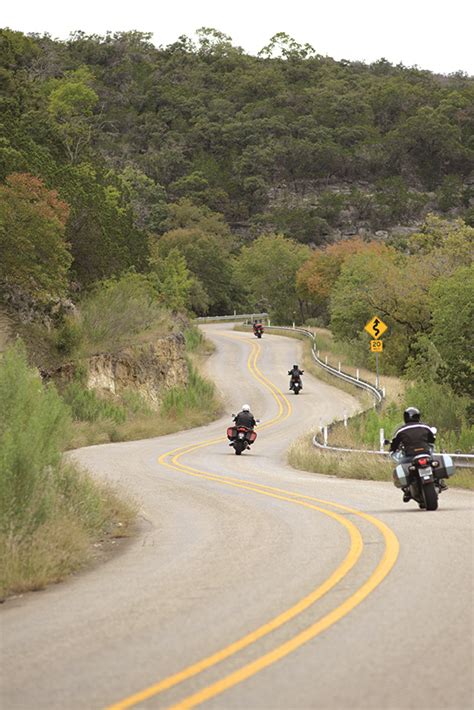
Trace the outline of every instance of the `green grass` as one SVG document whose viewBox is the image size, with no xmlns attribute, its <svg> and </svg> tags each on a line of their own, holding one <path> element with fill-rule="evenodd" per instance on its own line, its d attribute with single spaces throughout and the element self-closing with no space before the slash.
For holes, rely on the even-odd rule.
<svg viewBox="0 0 474 710">
<path fill-rule="evenodd" d="M 7 349 L 0 363 L 0 399 L 2 403 L 0 421 L 0 598 L 30 590 L 39 589 L 79 568 L 92 556 L 93 542 L 126 534 L 135 515 L 134 506 L 120 499 L 110 487 L 96 484 L 84 471 L 63 462 L 62 451 L 68 439 L 70 427 L 70 410 L 52 385 L 44 386 L 37 372 L 27 365 L 25 350 L 21 343 Z"/>
</svg>

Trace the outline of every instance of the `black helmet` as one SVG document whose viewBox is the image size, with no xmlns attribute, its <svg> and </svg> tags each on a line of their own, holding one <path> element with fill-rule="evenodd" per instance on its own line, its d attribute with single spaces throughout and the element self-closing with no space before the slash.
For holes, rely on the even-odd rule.
<svg viewBox="0 0 474 710">
<path fill-rule="evenodd" d="M 406 423 L 413 422 L 419 422 L 421 417 L 420 412 L 417 408 L 413 407 L 410 407 L 405 410 L 403 415 L 405 424 Z"/>
</svg>

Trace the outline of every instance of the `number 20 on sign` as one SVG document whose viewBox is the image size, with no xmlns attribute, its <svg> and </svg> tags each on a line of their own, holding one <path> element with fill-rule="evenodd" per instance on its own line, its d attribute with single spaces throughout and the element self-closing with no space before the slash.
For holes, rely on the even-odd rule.
<svg viewBox="0 0 474 710">
<path fill-rule="evenodd" d="M 371 352 L 379 353 L 383 351 L 383 341 L 381 340 L 371 340 L 370 343 L 370 348 Z"/>
</svg>

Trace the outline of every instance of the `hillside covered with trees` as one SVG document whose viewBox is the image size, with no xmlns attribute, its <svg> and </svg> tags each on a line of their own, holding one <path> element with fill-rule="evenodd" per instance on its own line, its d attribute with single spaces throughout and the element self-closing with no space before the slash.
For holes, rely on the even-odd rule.
<svg viewBox="0 0 474 710">
<path fill-rule="evenodd" d="M 389 373 L 415 372 L 429 355 L 431 374 L 460 397 L 472 378 L 469 337 L 472 240 L 473 234 L 474 80 L 461 73 L 443 76 L 381 60 L 372 64 L 332 60 L 280 33 L 255 57 L 247 54 L 222 33 L 205 28 L 198 31 L 196 43 L 184 36 L 168 47 L 153 47 L 151 35 L 135 32 L 88 36 L 78 31 L 67 41 L 0 30 L 0 287 L 4 303 L 11 308 L 48 314 L 60 334 L 55 342 L 65 353 L 74 351 L 75 327 L 62 304 L 69 298 L 76 303 L 134 272 L 152 298 L 175 313 L 218 314 L 242 308 L 268 309 L 279 322 L 308 321 L 330 326 L 336 336 L 361 351 L 359 332 L 374 310 L 390 323 L 391 347 L 383 361 Z M 451 344 L 454 337 L 465 340 L 453 355 Z"/>
</svg>

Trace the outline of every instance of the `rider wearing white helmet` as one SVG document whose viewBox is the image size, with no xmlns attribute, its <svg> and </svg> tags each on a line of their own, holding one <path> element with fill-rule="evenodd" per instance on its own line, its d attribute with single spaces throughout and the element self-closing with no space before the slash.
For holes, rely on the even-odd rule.
<svg viewBox="0 0 474 710">
<path fill-rule="evenodd" d="M 250 406 L 247 404 L 243 404 L 240 412 L 234 417 L 234 421 L 237 426 L 244 426 L 252 430 L 256 425 L 256 421 L 253 415 L 250 410 Z"/>
</svg>

